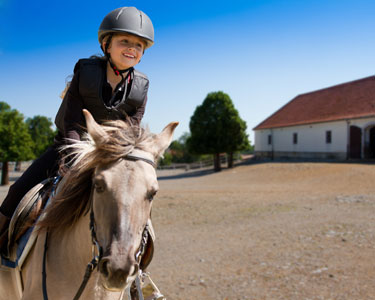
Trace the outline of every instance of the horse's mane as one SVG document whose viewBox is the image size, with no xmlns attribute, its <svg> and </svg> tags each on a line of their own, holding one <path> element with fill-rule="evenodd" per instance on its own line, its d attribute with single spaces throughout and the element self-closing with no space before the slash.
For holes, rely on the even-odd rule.
<svg viewBox="0 0 375 300">
<path fill-rule="evenodd" d="M 106 133 L 105 137 L 99 142 L 95 143 L 89 135 L 85 134 L 81 141 L 72 141 L 61 148 L 62 153 L 67 152 L 62 161 L 70 161 L 71 167 L 64 177 L 65 181 L 63 185 L 46 210 L 45 215 L 38 223 L 39 230 L 46 228 L 53 228 L 56 230 L 63 230 L 72 227 L 82 215 L 88 212 L 89 208 L 89 201 L 91 192 L 93 172 L 97 166 L 110 164 L 118 160 L 131 152 L 135 149 L 146 150 L 147 145 L 153 136 L 148 130 L 137 126 L 131 126 L 122 121 L 111 121 L 105 123 L 102 127 Z"/>
</svg>

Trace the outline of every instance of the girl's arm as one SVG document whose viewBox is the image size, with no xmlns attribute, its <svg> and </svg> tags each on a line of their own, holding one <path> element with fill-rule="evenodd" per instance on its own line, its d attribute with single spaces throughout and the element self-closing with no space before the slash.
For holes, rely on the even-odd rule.
<svg viewBox="0 0 375 300">
<path fill-rule="evenodd" d="M 142 105 L 139 107 L 134 115 L 128 117 L 127 122 L 128 123 L 134 125 L 140 126 L 140 124 L 145 112 L 145 108 L 147 103 L 147 94 L 146 97 Z"/>
<path fill-rule="evenodd" d="M 64 117 L 64 134 L 65 138 L 80 140 L 80 135 L 85 127 L 85 122 L 82 110 L 84 108 L 82 96 L 79 93 L 79 70 L 76 70 L 73 77 L 68 90 L 63 100 L 66 101 L 66 105 Z"/>
</svg>

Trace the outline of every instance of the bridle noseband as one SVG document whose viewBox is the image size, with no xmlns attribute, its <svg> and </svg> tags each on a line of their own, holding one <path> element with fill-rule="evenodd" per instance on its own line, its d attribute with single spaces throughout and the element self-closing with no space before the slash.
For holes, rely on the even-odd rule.
<svg viewBox="0 0 375 300">
<path fill-rule="evenodd" d="M 93 257 L 91 261 L 87 265 L 85 274 L 82 282 L 78 290 L 73 299 L 74 300 L 78 300 L 83 292 L 92 273 L 98 265 L 103 255 L 103 250 L 98 241 L 96 236 L 95 225 L 95 220 L 92 203 L 91 205 L 90 210 L 90 229 L 92 241 L 92 253 Z M 47 276 L 46 271 L 46 257 L 48 246 L 48 232 L 47 230 L 44 248 L 43 260 L 42 271 L 42 281 L 43 299 L 48 300 L 47 288 L 46 279 Z M 135 256 L 137 263 L 140 264 L 141 258 L 145 251 L 146 246 L 148 237 L 147 224 L 143 230 L 140 247 Z M 153 160 L 141 156 L 130 154 L 128 154 L 123 157 L 123 159 L 133 161 L 143 161 L 151 165 L 156 169 L 157 165 Z M 53 197 L 54 193 L 51 194 Z M 141 288 L 139 286 L 138 290 Z"/>
<path fill-rule="evenodd" d="M 157 166 L 156 163 L 153 161 L 149 159 L 143 157 L 130 154 L 127 155 L 123 157 L 125 160 L 136 161 L 140 160 L 145 162 L 149 164 L 155 168 L 156 170 Z"/>
</svg>

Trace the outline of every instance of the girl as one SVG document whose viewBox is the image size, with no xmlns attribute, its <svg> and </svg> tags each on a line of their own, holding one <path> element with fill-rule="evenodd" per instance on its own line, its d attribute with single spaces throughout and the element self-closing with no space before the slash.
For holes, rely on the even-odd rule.
<svg viewBox="0 0 375 300">
<path fill-rule="evenodd" d="M 145 75 L 132 68 L 139 63 L 145 50 L 154 44 L 154 29 L 151 21 L 146 14 L 134 7 L 123 7 L 111 11 L 103 20 L 99 28 L 98 37 L 104 56 L 79 60 L 75 66 L 73 76 L 56 117 L 55 121 L 58 131 L 55 142 L 41 157 L 36 160 L 10 188 L 0 208 L 0 249 L 5 255 L 6 249 L 9 221 L 22 198 L 32 187 L 53 175 L 57 172 L 60 158 L 58 151 L 59 147 L 65 142 L 66 138 L 79 140 L 85 125 L 82 109 L 86 108 L 99 123 L 108 120 L 121 119 L 133 125 L 139 125 L 141 121 L 145 111 L 149 81 Z"/>
</svg>

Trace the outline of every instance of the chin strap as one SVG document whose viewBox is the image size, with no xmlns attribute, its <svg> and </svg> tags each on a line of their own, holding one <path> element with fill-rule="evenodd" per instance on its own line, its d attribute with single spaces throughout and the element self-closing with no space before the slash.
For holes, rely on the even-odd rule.
<svg viewBox="0 0 375 300">
<path fill-rule="evenodd" d="M 128 69 L 119 70 L 113 63 L 111 59 L 109 54 L 107 54 L 107 59 L 116 76 L 121 76 L 123 82 L 124 78 L 123 74 L 133 69 L 133 67 L 127 68 Z"/>
<path fill-rule="evenodd" d="M 108 54 L 108 49 L 113 36 L 114 35 L 110 34 L 106 42 L 104 53 L 108 61 L 116 76 L 121 76 L 122 80 L 123 81 L 124 81 L 124 77 L 123 74 L 133 69 L 133 67 L 128 68 L 126 69 L 120 70 L 116 67 L 112 61 L 109 52 Z"/>
</svg>

